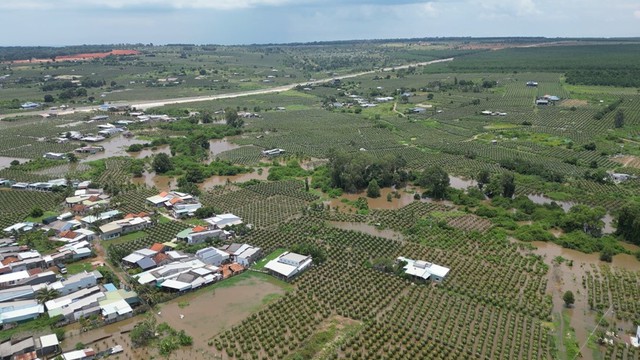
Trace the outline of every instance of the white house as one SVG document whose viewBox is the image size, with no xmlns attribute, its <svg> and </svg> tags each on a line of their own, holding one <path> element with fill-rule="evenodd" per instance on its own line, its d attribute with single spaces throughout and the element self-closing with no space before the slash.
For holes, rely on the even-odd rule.
<svg viewBox="0 0 640 360">
<path fill-rule="evenodd" d="M 66 158 L 65 154 L 61 153 L 48 152 L 43 155 L 43 158 L 47 159 L 58 160 L 63 160 Z"/>
<path fill-rule="evenodd" d="M 93 272 L 87 272 L 85 271 L 80 273 L 72 275 L 65 279 L 49 284 L 47 288 L 57 290 L 61 297 L 72 293 L 79 290 L 89 288 L 97 285 L 97 280 Z"/>
<path fill-rule="evenodd" d="M 402 257 L 398 257 L 397 260 L 399 261 L 403 261 L 407 263 L 404 267 L 405 273 L 412 276 L 425 280 L 430 279 L 435 282 L 442 282 L 447 275 L 451 269 L 445 267 L 428 262 L 420 260 L 414 260 Z"/>
<path fill-rule="evenodd" d="M 632 346 L 637 347 L 635 348 L 640 347 L 640 325 L 638 326 L 637 327 L 637 331 L 635 336 L 631 336 L 631 342 Z"/>
<path fill-rule="evenodd" d="M 274 148 L 276 149 L 263 150 L 262 153 L 263 156 L 274 156 L 279 155 L 285 153 L 285 151 L 284 149 Z"/>
<path fill-rule="evenodd" d="M 311 256 L 289 252 L 285 252 L 277 258 L 268 262 L 265 266 L 271 273 L 276 275 L 285 279 L 289 279 L 295 276 L 311 266 L 312 262 Z"/>
<path fill-rule="evenodd" d="M 198 250 L 196 253 L 196 257 L 206 264 L 211 265 L 218 266 L 229 259 L 229 254 L 224 251 L 217 249 L 213 247 L 208 247 Z"/>
<path fill-rule="evenodd" d="M 99 227 L 102 239 L 105 240 L 116 238 L 122 235 L 132 232 L 144 229 L 152 225 L 151 219 L 147 216 L 143 216 L 141 217 L 129 217 L 119 220 L 114 221 L 103 225 Z"/>
<path fill-rule="evenodd" d="M 229 213 L 227 214 L 221 214 L 210 218 L 204 219 L 204 221 L 221 229 L 229 226 L 238 225 L 243 223 L 242 219 L 234 214 Z"/>
</svg>

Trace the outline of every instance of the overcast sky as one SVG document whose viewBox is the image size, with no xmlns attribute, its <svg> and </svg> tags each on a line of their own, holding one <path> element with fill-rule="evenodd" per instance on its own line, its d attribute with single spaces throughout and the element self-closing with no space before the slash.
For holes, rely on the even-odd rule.
<svg viewBox="0 0 640 360">
<path fill-rule="evenodd" d="M 164 44 L 169 43 L 224 44 L 275 43 L 359 39 L 452 36 L 473 36 L 622 37 L 640 37 L 640 0 L 438 0 L 430 1 L 408 0 L 0 0 L 0 46 L 17 45 L 46 45 L 144 43 Z"/>
</svg>

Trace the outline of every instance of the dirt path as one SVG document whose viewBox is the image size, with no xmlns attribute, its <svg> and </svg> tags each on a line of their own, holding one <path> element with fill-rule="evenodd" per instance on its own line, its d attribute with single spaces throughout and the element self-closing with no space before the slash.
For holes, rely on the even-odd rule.
<svg viewBox="0 0 640 360">
<path fill-rule="evenodd" d="M 394 112 L 398 114 L 402 117 L 406 117 L 406 115 L 398 111 L 397 110 L 397 102 L 394 102 L 393 109 L 392 108 L 393 112 Z"/>
<path fill-rule="evenodd" d="M 317 85 L 329 82 L 335 79 L 341 80 L 380 72 L 386 72 L 418 66 L 425 66 L 438 63 L 451 61 L 455 58 L 448 58 L 436 60 L 409 64 L 349 74 L 308 82 L 304 82 L 287 85 L 266 89 L 256 90 L 234 93 L 201 96 L 145 101 L 130 100 L 131 107 L 141 110 L 168 105 L 216 100 L 275 93 L 291 90 L 299 86 Z M 35 116 L 48 114 L 49 110 L 41 110 L 37 111 L 33 111 L 5 114 L 0 114 L 0 119 L 8 117 L 31 116 Z M 77 112 L 86 112 L 98 110 L 98 106 L 77 107 L 70 113 Z"/>
</svg>

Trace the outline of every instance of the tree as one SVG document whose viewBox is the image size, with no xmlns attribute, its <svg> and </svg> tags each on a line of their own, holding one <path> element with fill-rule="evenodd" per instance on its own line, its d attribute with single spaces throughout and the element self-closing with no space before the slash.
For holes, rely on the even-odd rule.
<svg viewBox="0 0 640 360">
<path fill-rule="evenodd" d="M 152 165 L 153 169 L 158 173 L 162 174 L 173 169 L 173 165 L 170 158 L 167 154 L 163 153 L 158 153 L 160 154 L 155 155 Z"/>
<path fill-rule="evenodd" d="M 369 183 L 367 189 L 367 196 L 371 198 L 376 198 L 380 197 L 380 188 L 376 180 L 372 179 Z"/>
<path fill-rule="evenodd" d="M 48 94 L 47 93 L 44 97 L 44 102 L 49 103 L 54 102 L 54 97 L 52 95 Z"/>
<path fill-rule="evenodd" d="M 35 292 L 35 298 L 39 304 L 43 304 L 50 300 L 54 299 L 60 296 L 60 293 L 55 289 L 51 289 L 47 287 L 44 287 Z"/>
<path fill-rule="evenodd" d="M 575 303 L 575 299 L 574 295 L 572 291 L 569 290 L 565 292 L 563 296 L 563 300 L 565 304 L 566 307 L 570 307 Z"/>
<path fill-rule="evenodd" d="M 244 120 L 243 120 L 239 117 L 237 112 L 236 110 L 231 108 L 227 108 L 226 110 L 225 108 L 225 118 L 226 124 L 232 127 L 237 128 L 241 128 L 244 124 Z"/>
<path fill-rule="evenodd" d="M 130 336 L 132 343 L 135 347 L 145 346 L 151 340 L 156 337 L 156 318 L 152 315 L 148 315 L 143 321 L 135 325 L 131 331 Z"/>
<path fill-rule="evenodd" d="M 31 209 L 30 213 L 30 217 L 37 218 L 38 218 L 44 215 L 44 211 L 42 209 L 38 207 L 35 207 Z"/>
<path fill-rule="evenodd" d="M 602 207 L 596 207 L 592 208 L 585 205 L 574 205 L 563 218 L 560 225 L 562 229 L 568 232 L 579 230 L 589 235 L 597 237 L 601 235 L 604 224 L 602 220 L 606 213 L 606 210 Z"/>
<path fill-rule="evenodd" d="M 516 186 L 515 184 L 515 180 L 513 174 L 508 173 L 501 175 L 502 196 L 509 199 L 513 197 L 515 193 Z"/>
<path fill-rule="evenodd" d="M 424 170 L 420 175 L 418 179 L 418 184 L 421 186 L 429 189 L 429 194 L 434 198 L 438 199 L 442 199 L 445 197 L 450 184 L 449 175 L 439 166 L 433 166 Z"/>
<path fill-rule="evenodd" d="M 483 189 L 484 185 L 489 183 L 491 179 L 490 176 L 490 172 L 487 170 L 482 170 L 478 173 L 477 178 L 477 185 L 479 189 Z"/>
<path fill-rule="evenodd" d="M 74 153 L 70 152 L 71 153 L 67 153 L 66 156 L 69 161 L 69 162 L 74 163 L 78 162 L 78 158 L 77 157 Z"/>
<path fill-rule="evenodd" d="M 615 128 L 620 128 L 624 127 L 624 113 L 622 110 L 618 110 L 618 111 L 615 116 L 614 124 Z"/>
<path fill-rule="evenodd" d="M 617 221 L 617 227 L 616 234 L 622 236 L 625 240 L 636 244 L 640 244 L 640 205 L 635 204 L 633 205 L 626 205 L 618 212 Z"/>
<path fill-rule="evenodd" d="M 16 166 L 20 164 L 21 163 L 17 160 L 12 160 L 10 164 L 12 166 Z"/>
</svg>

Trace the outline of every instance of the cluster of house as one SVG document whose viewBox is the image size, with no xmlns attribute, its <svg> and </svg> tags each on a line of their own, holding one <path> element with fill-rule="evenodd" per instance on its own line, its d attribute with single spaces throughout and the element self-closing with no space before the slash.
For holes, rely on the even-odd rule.
<svg viewBox="0 0 640 360">
<path fill-rule="evenodd" d="M 146 201 L 155 207 L 164 207 L 171 213 L 174 218 L 178 219 L 193 216 L 198 209 L 202 207 L 202 204 L 192 195 L 175 191 L 164 191 L 156 195 L 147 198 Z"/>
<path fill-rule="evenodd" d="M 9 179 L 0 178 L 0 187 L 9 187 L 15 190 L 26 190 L 49 191 L 53 191 L 54 189 L 67 186 L 67 181 L 64 179 L 57 179 L 51 180 L 44 182 L 35 182 L 31 183 L 23 182 L 19 182 Z"/>
<path fill-rule="evenodd" d="M 132 276 L 141 284 L 150 284 L 170 292 L 182 292 L 192 290 L 218 281 L 243 271 L 251 264 L 258 260 L 261 255 L 261 249 L 247 244 L 238 244 L 234 243 L 220 248 L 208 247 L 199 250 L 194 254 L 187 254 L 174 250 L 170 250 L 174 244 L 161 244 L 157 243 L 147 249 L 140 249 L 135 251 L 122 259 L 125 267 L 137 267 L 145 271 Z"/>
<path fill-rule="evenodd" d="M 403 268 L 405 273 L 406 274 L 418 280 L 426 281 L 428 280 L 439 283 L 443 281 L 451 269 L 442 266 L 421 260 L 415 260 L 403 257 L 398 257 L 396 261 L 406 263 Z"/>
<path fill-rule="evenodd" d="M 558 96 L 550 95 L 543 95 L 545 96 L 537 97 L 535 103 L 537 105 L 547 105 L 554 104 L 559 101 L 561 100 Z"/>
<path fill-rule="evenodd" d="M 51 358 L 60 352 L 60 341 L 54 333 L 42 336 L 36 336 L 30 335 L 8 340 L 0 344 L 0 360 L 27 360 L 47 358 Z"/>
</svg>

